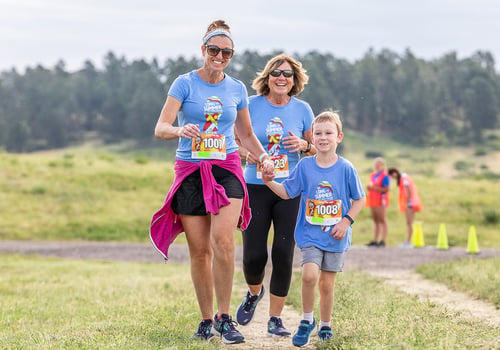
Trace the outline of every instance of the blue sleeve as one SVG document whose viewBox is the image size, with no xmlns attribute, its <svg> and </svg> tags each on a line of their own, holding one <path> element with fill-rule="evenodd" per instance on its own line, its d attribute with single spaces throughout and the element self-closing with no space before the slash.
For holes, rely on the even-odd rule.
<svg viewBox="0 0 500 350">
<path fill-rule="evenodd" d="M 297 165 L 291 172 L 288 178 L 282 182 L 290 198 L 294 198 L 300 195 L 303 191 L 303 183 L 301 173 L 302 166 L 301 165 L 301 160 Z"/>
<path fill-rule="evenodd" d="M 246 87 L 243 83 L 240 82 L 242 89 L 241 94 L 241 98 L 240 102 L 237 106 L 237 109 L 238 111 L 243 109 L 248 106 L 249 102 L 248 95 Z"/>
<path fill-rule="evenodd" d="M 390 179 L 388 175 L 386 175 L 383 180 L 382 185 L 382 187 L 389 187 L 390 185 Z"/>
<path fill-rule="evenodd" d="M 362 184 L 358 174 L 356 168 L 352 167 L 349 169 L 351 169 L 349 179 L 349 196 L 352 200 L 356 200 L 361 198 L 365 196 L 366 195 Z"/>
<path fill-rule="evenodd" d="M 188 96 L 189 90 L 189 85 L 186 81 L 186 79 L 182 76 L 180 76 L 175 79 L 170 88 L 168 92 L 168 94 L 183 103 L 187 96 Z"/>
<path fill-rule="evenodd" d="M 312 109 L 309 104 L 306 103 L 306 113 L 304 113 L 305 120 L 304 121 L 304 126 L 303 130 L 306 131 L 310 130 L 312 126 L 313 118 L 314 120 L 314 115 Z"/>
</svg>

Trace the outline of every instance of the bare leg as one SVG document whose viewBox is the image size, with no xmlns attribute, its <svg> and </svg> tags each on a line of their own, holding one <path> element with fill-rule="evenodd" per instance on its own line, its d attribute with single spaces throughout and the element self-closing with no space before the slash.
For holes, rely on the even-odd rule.
<svg viewBox="0 0 500 350">
<path fill-rule="evenodd" d="M 314 308 L 315 298 L 316 291 L 315 290 L 316 284 L 318 280 L 319 267 L 315 263 L 309 262 L 302 265 L 302 309 L 304 313 L 308 313 L 313 312 Z"/>
<path fill-rule="evenodd" d="M 281 314 L 285 305 L 286 297 L 281 297 L 271 294 L 270 295 L 270 303 L 269 316 L 281 316 Z"/>
<path fill-rule="evenodd" d="M 407 208 L 405 213 L 406 217 L 407 231 L 407 242 L 411 242 L 411 240 L 413 229 L 413 224 L 415 216 L 415 210 L 412 208 Z"/>
<path fill-rule="evenodd" d="M 215 215 L 211 215 L 210 243 L 214 254 L 212 268 L 213 276 L 213 280 L 219 315 L 224 313 L 229 314 L 231 296 L 234 273 L 234 235 L 240 215 L 242 203 L 241 199 L 230 198 L 231 203 L 227 206 L 220 208 L 219 214 Z"/>
<path fill-rule="evenodd" d="M 320 310 L 320 320 L 324 322 L 329 322 L 331 319 L 331 315 L 333 310 L 334 298 L 334 287 L 336 272 L 324 271 L 320 271 L 319 282 L 320 304 L 319 302 Z"/>
<path fill-rule="evenodd" d="M 212 250 L 209 243 L 210 231 L 210 220 L 209 216 L 199 216 L 181 215 L 180 217 L 184 227 L 188 244 L 190 255 L 190 267 L 191 275 L 201 313 L 203 319 L 213 318 L 213 289 L 212 264 Z"/>
<path fill-rule="evenodd" d="M 248 285 L 250 292 L 252 295 L 256 295 L 260 294 L 262 286 L 262 284 L 257 284 L 259 285 Z"/>
<path fill-rule="evenodd" d="M 374 222 L 374 226 L 373 237 L 372 241 L 374 242 L 378 242 L 378 240 L 380 233 L 380 228 L 379 228 L 377 212 L 376 209 L 378 208 L 371 207 L 370 209 L 373 222 Z"/>
</svg>

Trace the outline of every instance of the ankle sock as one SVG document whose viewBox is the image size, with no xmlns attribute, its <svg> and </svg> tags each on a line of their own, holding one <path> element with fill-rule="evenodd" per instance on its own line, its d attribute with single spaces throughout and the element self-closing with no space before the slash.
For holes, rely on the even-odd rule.
<svg viewBox="0 0 500 350">
<path fill-rule="evenodd" d="M 303 319 L 307 321 L 311 324 L 315 321 L 314 320 L 313 312 L 309 312 L 311 313 L 303 313 Z"/>
<path fill-rule="evenodd" d="M 331 329 L 330 321 L 326 322 L 324 321 L 320 321 L 320 326 L 319 324 L 320 329 L 323 327 L 330 327 Z"/>
</svg>

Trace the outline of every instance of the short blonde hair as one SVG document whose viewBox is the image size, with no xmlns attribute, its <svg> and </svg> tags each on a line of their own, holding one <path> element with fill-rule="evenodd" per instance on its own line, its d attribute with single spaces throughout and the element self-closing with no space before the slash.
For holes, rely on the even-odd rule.
<svg viewBox="0 0 500 350">
<path fill-rule="evenodd" d="M 307 83 L 309 78 L 301 63 L 290 56 L 283 53 L 270 59 L 267 63 L 263 71 L 257 73 L 257 77 L 252 81 L 252 88 L 255 89 L 258 95 L 267 95 L 270 91 L 269 84 L 268 86 L 270 72 L 276 69 L 285 62 L 288 62 L 291 66 L 294 73 L 293 77 L 294 81 L 294 85 L 288 95 L 291 96 L 297 95 L 301 93 Z"/>
<path fill-rule="evenodd" d="M 317 123 L 326 122 L 331 122 L 335 124 L 337 128 L 338 134 L 342 133 L 342 122 L 338 111 L 328 110 L 326 110 L 315 117 L 312 123 L 312 130 L 314 133 L 314 127 Z"/>
</svg>

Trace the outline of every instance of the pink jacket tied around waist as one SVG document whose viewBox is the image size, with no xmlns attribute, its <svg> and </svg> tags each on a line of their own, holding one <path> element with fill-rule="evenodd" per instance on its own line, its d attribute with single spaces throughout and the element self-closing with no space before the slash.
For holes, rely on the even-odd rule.
<svg viewBox="0 0 500 350">
<path fill-rule="evenodd" d="M 176 159 L 174 167 L 175 174 L 174 181 L 167 195 L 163 206 L 153 215 L 150 226 L 150 239 L 157 250 L 168 260 L 168 248 L 178 235 L 184 231 L 182 224 L 178 217 L 171 208 L 171 203 L 174 195 L 184 179 L 196 170 L 200 169 L 204 197 L 207 213 L 218 214 L 220 208 L 229 204 L 230 202 L 223 187 L 216 182 L 211 170 L 213 164 L 232 172 L 238 179 L 241 183 L 244 191 L 244 197 L 238 227 L 243 230 L 248 226 L 251 218 L 251 213 L 249 205 L 248 195 L 244 179 L 238 152 L 234 152 L 227 155 L 226 160 L 208 160 L 195 163 Z"/>
</svg>

